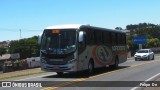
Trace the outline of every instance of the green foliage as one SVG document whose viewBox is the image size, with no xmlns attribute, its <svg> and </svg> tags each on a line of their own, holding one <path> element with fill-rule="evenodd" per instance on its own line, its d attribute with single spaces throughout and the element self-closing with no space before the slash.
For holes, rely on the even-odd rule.
<svg viewBox="0 0 160 90">
<path fill-rule="evenodd" d="M 114 29 L 119 30 L 124 30 L 120 27 L 117 27 Z"/>
<path fill-rule="evenodd" d="M 158 47 L 160 43 L 158 38 L 153 38 L 151 39 L 147 39 L 147 42 L 146 47 L 150 48 L 154 47 Z"/>
<path fill-rule="evenodd" d="M 133 25 L 131 24 L 126 26 L 126 29 L 129 30 L 130 30 L 130 36 L 128 36 L 128 45 L 130 48 L 130 50 L 134 52 L 134 51 L 138 49 L 138 47 L 137 47 L 138 45 L 134 45 L 133 42 L 131 42 L 135 36 L 145 35 L 147 38 L 147 42 L 144 46 L 143 44 L 143 48 L 148 48 L 159 47 L 160 45 L 159 40 L 160 42 L 160 26 L 158 25 L 156 25 L 148 23 L 140 23 L 138 24 Z"/>
<path fill-rule="evenodd" d="M 6 48 L 0 48 L 0 55 L 7 53 L 6 52 Z"/>
<path fill-rule="evenodd" d="M 38 42 L 38 37 L 37 36 L 33 36 L 35 37 L 24 39 L 22 39 L 18 41 L 11 41 L 9 51 L 9 53 L 13 54 L 11 53 L 20 53 L 21 60 L 22 59 L 29 57 L 35 56 L 39 56 L 39 52 L 40 46 L 39 47 L 37 40 Z"/>
</svg>

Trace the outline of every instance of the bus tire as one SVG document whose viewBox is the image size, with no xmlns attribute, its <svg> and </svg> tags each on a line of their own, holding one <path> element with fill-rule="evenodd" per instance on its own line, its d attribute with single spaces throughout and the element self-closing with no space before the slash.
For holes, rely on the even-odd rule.
<svg viewBox="0 0 160 90">
<path fill-rule="evenodd" d="M 135 57 L 135 61 L 138 61 L 137 57 L 136 59 Z"/>
<path fill-rule="evenodd" d="M 94 63 L 91 59 L 88 64 L 88 70 L 87 70 L 90 75 L 94 73 Z"/>
<path fill-rule="evenodd" d="M 63 74 L 63 72 L 56 72 L 58 76 L 62 76 Z"/>
<path fill-rule="evenodd" d="M 152 59 L 153 61 L 154 59 L 154 54 Z"/>
<path fill-rule="evenodd" d="M 115 59 L 115 63 L 114 64 L 109 66 L 109 67 L 114 69 L 117 68 L 118 68 L 119 61 L 117 56 Z"/>
<path fill-rule="evenodd" d="M 148 56 L 148 60 L 150 60 L 150 56 Z"/>
</svg>

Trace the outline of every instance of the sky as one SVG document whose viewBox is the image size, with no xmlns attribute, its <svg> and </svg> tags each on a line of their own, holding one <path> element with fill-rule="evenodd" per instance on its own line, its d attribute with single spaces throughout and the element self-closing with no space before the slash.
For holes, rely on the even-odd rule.
<svg viewBox="0 0 160 90">
<path fill-rule="evenodd" d="M 67 24 L 91 24 L 89 25 L 100 27 L 113 29 L 117 27 L 122 27 L 124 30 L 126 27 L 126 25 L 143 23 L 145 22 L 147 23 L 160 24 L 160 0 L 0 0 L 0 43 L 1 41 L 12 40 L 17 40 L 34 36 L 39 35 L 46 27 L 54 25 Z"/>
</svg>

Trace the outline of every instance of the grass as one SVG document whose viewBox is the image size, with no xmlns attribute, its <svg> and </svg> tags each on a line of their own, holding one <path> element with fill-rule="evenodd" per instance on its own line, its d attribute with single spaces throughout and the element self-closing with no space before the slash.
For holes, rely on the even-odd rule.
<svg viewBox="0 0 160 90">
<path fill-rule="evenodd" d="M 39 72 L 33 73 L 35 72 L 27 74 L 15 75 L 7 77 L 1 78 L 0 77 L 0 81 L 9 79 L 18 77 L 27 76 L 38 74 L 45 73 L 45 71 L 41 71 Z"/>
<path fill-rule="evenodd" d="M 155 54 L 155 56 L 160 56 L 160 54 Z"/>
</svg>

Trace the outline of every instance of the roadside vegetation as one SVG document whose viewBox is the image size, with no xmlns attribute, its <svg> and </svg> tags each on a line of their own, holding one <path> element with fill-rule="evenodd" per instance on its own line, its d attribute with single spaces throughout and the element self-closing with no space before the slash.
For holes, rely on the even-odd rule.
<svg viewBox="0 0 160 90">
<path fill-rule="evenodd" d="M 154 50 L 152 51 L 158 52 L 160 52 L 160 49 L 159 51 L 158 47 L 160 47 L 160 25 L 157 25 L 149 23 L 138 23 L 140 24 L 136 24 L 132 25 L 132 24 L 126 26 L 126 29 L 130 31 L 130 35 L 128 36 L 127 37 L 127 43 L 129 48 L 129 52 L 130 50 L 133 55 L 138 48 L 139 48 L 138 45 L 134 44 L 133 43 L 133 38 L 136 36 L 146 36 L 147 38 L 147 43 L 145 44 L 143 44 L 143 48 L 152 48 L 150 49 L 155 48 L 157 48 L 156 51 Z"/>
<path fill-rule="evenodd" d="M 9 46 L 6 48 L 7 50 L 6 54 L 7 53 L 11 54 L 18 53 L 20 54 L 20 59 L 25 59 L 31 57 L 35 57 L 39 56 L 39 51 L 40 45 L 39 47 L 37 40 L 38 42 L 38 37 L 36 36 L 33 37 L 24 39 L 11 41 Z"/>
<path fill-rule="evenodd" d="M 145 44 L 143 44 L 143 48 L 151 48 L 160 47 L 160 25 L 157 25 L 149 23 L 140 23 L 138 24 L 131 24 L 126 26 L 126 30 L 129 30 L 130 32 L 130 33 L 127 37 L 127 42 L 129 49 L 130 52 L 131 50 L 131 53 L 136 53 L 134 52 L 138 49 L 138 45 L 133 44 L 133 38 L 136 36 L 145 35 L 147 38 L 147 43 Z M 14 53 L 19 53 L 20 55 L 20 59 L 24 59 L 28 57 L 39 56 L 39 51 L 40 45 L 39 47 L 37 40 L 38 42 L 38 38 L 39 37 L 35 36 L 34 37 L 22 39 L 20 40 L 11 41 L 9 46 L 8 47 L 0 48 L 0 53 L 1 55 L 7 53 L 11 54 Z M 124 30 L 120 27 L 116 27 L 115 29 L 122 30 Z M 155 52 L 160 52 L 160 50 L 156 49 L 158 50 Z"/>
</svg>

